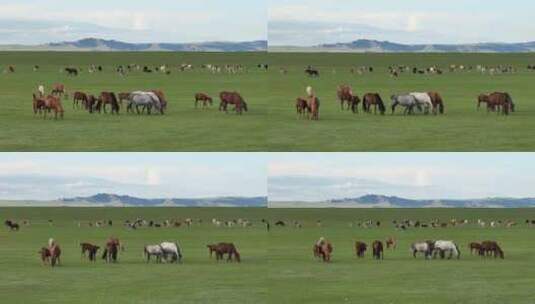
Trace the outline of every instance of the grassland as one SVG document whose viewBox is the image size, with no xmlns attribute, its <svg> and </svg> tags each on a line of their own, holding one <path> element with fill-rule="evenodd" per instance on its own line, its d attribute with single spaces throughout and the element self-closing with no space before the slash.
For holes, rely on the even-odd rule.
<svg viewBox="0 0 535 304">
<path fill-rule="evenodd" d="M 0 150 L 5 151 L 218 151 L 265 151 L 265 120 L 267 97 L 267 74 L 256 68 L 257 64 L 265 61 L 265 53 L 121 53 L 1 52 L 0 57 L 0 67 L 15 66 L 16 73 L 0 74 Z M 37 91 L 37 84 L 44 84 L 48 92 L 54 83 L 64 83 L 69 92 L 80 91 L 96 94 L 105 90 L 117 92 L 139 90 L 160 89 L 164 91 L 169 103 L 166 116 L 148 116 L 127 115 L 123 108 L 121 116 L 101 115 L 91 115 L 84 111 L 72 109 L 72 101 L 63 101 L 66 111 L 64 121 L 44 121 L 33 115 L 31 93 Z M 240 117 L 233 114 L 226 115 L 217 111 L 218 95 L 221 90 L 238 90 L 249 104 L 249 112 Z M 138 64 L 152 67 L 166 64 L 171 67 L 172 74 L 133 72 L 122 78 L 114 69 L 121 64 Z M 249 72 L 232 75 L 226 73 L 214 74 L 199 68 L 203 64 L 242 64 Z M 196 92 L 205 92 L 215 98 L 216 104 L 208 111 L 194 109 L 193 97 Z M 84 67 L 84 72 L 77 77 L 69 77 L 64 73 L 60 73 L 60 69 L 67 66 Z M 90 74 L 86 71 L 90 64 L 103 65 L 104 72 Z M 178 72 L 176 67 L 183 63 L 195 65 L 194 71 Z M 39 71 L 33 72 L 33 65 L 40 65 Z"/>
<path fill-rule="evenodd" d="M 535 92 L 533 88 L 535 73 L 527 71 L 526 66 L 535 62 L 535 54 L 355 54 L 273 53 L 268 55 L 271 63 L 269 112 L 268 145 L 270 151 L 473 151 L 532 151 L 535 147 Z M 342 112 L 336 98 L 336 87 L 342 84 L 351 85 L 355 93 L 361 96 L 368 92 L 379 92 L 389 106 L 389 96 L 395 93 L 422 91 L 439 91 L 445 100 L 446 115 L 437 117 L 420 115 L 406 118 L 400 113 L 394 116 L 354 115 L 349 112 Z M 506 91 L 511 94 L 519 110 L 508 118 L 476 111 L 476 98 L 482 92 Z M 303 96 L 306 85 L 311 85 L 321 101 L 320 122 L 297 121 L 294 106 L 296 96 Z M 480 66 L 512 65 L 518 69 L 516 74 L 486 75 L 476 72 L 447 72 L 450 64 Z M 403 74 L 398 78 L 391 78 L 386 68 L 391 65 L 403 65 L 425 68 L 438 65 L 446 72 L 442 75 L 421 75 Z M 308 77 L 302 72 L 308 64 L 320 70 L 321 76 L 315 80 Z M 350 67 L 372 66 L 376 71 L 359 75 L 350 73 Z M 289 72 L 285 76 L 279 73 L 281 67 Z"/>
<path fill-rule="evenodd" d="M 535 282 L 533 229 L 524 225 L 525 218 L 535 219 L 535 209 L 489 210 L 485 209 L 286 209 L 181 208 L 0 208 L 1 218 L 30 219 L 32 224 L 18 232 L 1 231 L 0 262 L 0 292 L 7 303 L 167 303 L 491 303 L 532 303 L 532 287 Z M 520 224 L 513 228 L 480 228 L 473 224 L 453 228 L 395 230 L 390 222 L 394 219 L 416 219 L 427 221 L 436 218 L 446 221 L 452 218 L 475 220 L 515 220 Z M 77 245 L 79 241 L 103 242 L 111 234 L 123 239 L 127 248 L 116 265 L 107 265 L 100 261 L 95 264 L 81 261 Z M 462 256 L 460 260 L 435 260 L 413 259 L 407 248 L 411 242 L 426 239 L 453 239 L 460 245 Z M 185 257 L 183 265 L 166 265 L 144 264 L 141 255 L 142 245 L 167 239 L 178 240 L 182 245 Z M 203 224 L 185 228 L 144 228 L 131 232 L 119 223 L 138 216 L 156 220 L 191 217 L 203 219 Z M 368 253 L 360 260 L 354 257 L 353 242 L 359 240 L 370 242 L 376 239 L 384 240 L 388 236 L 397 237 L 399 244 L 395 251 L 387 250 L 383 261 L 372 260 Z M 207 256 L 204 244 L 227 239 L 236 243 L 242 254 L 242 264 L 218 264 Z M 498 240 L 505 252 L 505 260 L 483 260 L 468 253 L 467 242 L 485 239 Z M 63 266 L 53 269 L 41 266 L 36 251 L 53 235 L 62 245 L 64 253 Z M 313 242 L 322 235 L 334 244 L 333 263 L 325 264 L 313 259 L 311 249 Z M 247 228 L 218 228 L 210 224 L 211 218 L 230 219 L 241 218 L 252 219 L 254 226 Z M 269 233 L 259 221 L 263 218 L 273 221 L 300 222 L 304 228 L 273 227 Z M 76 222 L 112 218 L 115 226 L 103 228 L 78 227 Z M 364 228 L 350 227 L 349 222 L 377 220 L 383 222 L 380 228 Z M 47 219 L 54 219 L 54 226 L 48 226 Z M 322 227 L 315 225 L 321 219 Z"/>
</svg>

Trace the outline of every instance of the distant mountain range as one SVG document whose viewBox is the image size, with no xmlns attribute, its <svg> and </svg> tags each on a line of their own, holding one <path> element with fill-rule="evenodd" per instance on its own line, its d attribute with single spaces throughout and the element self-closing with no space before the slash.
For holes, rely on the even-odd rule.
<svg viewBox="0 0 535 304">
<path fill-rule="evenodd" d="M 35 46 L 23 45 L 0 45 L 0 50 L 53 51 L 121 51 L 136 52 L 140 51 L 189 52 L 259 52 L 267 50 L 267 41 L 263 40 L 256 41 L 236 42 L 212 42 L 190 43 L 130 43 L 114 40 L 109 40 L 94 38 L 87 38 L 75 41 L 69 41 L 54 43 L 49 43 Z"/>
<path fill-rule="evenodd" d="M 354 198 L 334 199 L 321 202 L 297 202 L 293 203 L 283 202 L 269 202 L 269 207 L 286 207 L 295 208 L 304 207 L 311 208 L 315 207 L 354 208 L 524 208 L 535 207 L 535 198 L 495 198 L 473 199 L 460 199 L 454 200 L 450 199 L 422 200 L 408 199 L 395 196 L 390 196 L 370 194 Z"/>
<path fill-rule="evenodd" d="M 285 46 L 270 47 L 269 50 L 274 52 L 281 51 L 318 52 L 358 52 L 362 53 L 366 52 L 383 53 L 437 53 L 454 52 L 471 53 L 518 53 L 535 52 L 535 42 L 515 43 L 486 43 L 464 44 L 403 44 L 387 41 L 383 41 L 364 39 L 360 39 L 351 42 L 345 43 L 323 44 L 311 47 Z"/>
<path fill-rule="evenodd" d="M 158 198 L 152 199 L 140 198 L 126 195 L 122 195 L 103 193 L 85 197 L 63 198 L 53 201 L 0 201 L 0 206 L 55 206 L 76 207 L 80 206 L 87 207 L 267 207 L 267 197 L 226 197 L 204 198 Z"/>
</svg>

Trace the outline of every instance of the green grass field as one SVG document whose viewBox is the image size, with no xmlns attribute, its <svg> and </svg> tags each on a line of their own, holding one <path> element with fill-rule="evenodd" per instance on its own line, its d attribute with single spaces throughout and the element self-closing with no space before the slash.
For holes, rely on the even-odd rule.
<svg viewBox="0 0 535 304">
<path fill-rule="evenodd" d="M 271 63 L 268 141 L 270 151 L 469 151 L 532 151 L 535 147 L 535 91 L 533 87 L 535 73 L 527 71 L 526 66 L 535 62 L 535 54 L 309 54 L 273 53 L 268 56 Z M 389 108 L 391 94 L 424 91 L 439 91 L 445 100 L 446 115 L 440 117 L 424 116 L 405 117 L 399 112 L 394 116 L 387 115 L 383 117 L 365 114 L 355 115 L 349 112 L 341 112 L 335 89 L 342 84 L 349 84 L 355 93 L 361 96 L 368 92 L 379 92 Z M 509 117 L 498 117 L 494 115 L 487 115 L 486 111 L 476 112 L 476 98 L 482 92 L 509 91 L 519 110 Z M 297 121 L 294 106 L 296 96 L 304 96 L 306 85 L 311 85 L 321 101 L 320 122 Z M 520 70 L 516 74 L 482 75 L 476 71 L 448 73 L 448 67 L 452 64 L 497 66 L 501 64 L 515 66 Z M 442 75 L 421 75 L 403 74 L 397 79 L 390 77 L 386 67 L 395 64 L 425 68 L 436 65 L 447 72 Z M 350 72 L 350 67 L 373 66 L 376 71 L 359 76 Z M 320 77 L 316 79 L 307 78 L 303 71 L 308 64 L 320 70 Z M 289 71 L 287 75 L 281 75 L 278 70 L 282 67 Z"/>
<path fill-rule="evenodd" d="M 535 147 L 535 92 L 532 87 L 535 73 L 527 71 L 526 66 L 535 63 L 535 54 L 382 54 L 202 53 L 85 53 L 1 52 L 0 66 L 15 65 L 16 74 L 0 74 L 0 149 L 4 151 L 532 151 Z M 72 101 L 65 101 L 66 116 L 64 121 L 44 121 L 34 116 L 31 110 L 31 94 L 41 82 L 49 89 L 56 82 L 64 82 L 70 92 L 80 90 L 96 94 L 103 90 L 122 91 L 158 88 L 165 92 L 170 103 L 168 113 L 163 117 L 155 115 L 149 117 L 123 114 L 118 117 L 107 115 L 91 115 L 81 110 L 72 110 Z M 390 94 L 414 91 L 438 91 L 444 96 L 447 115 L 437 117 L 420 115 L 406 117 L 400 114 L 380 116 L 342 112 L 336 99 L 336 87 L 341 84 L 348 84 L 361 96 L 366 92 L 379 92 L 388 105 Z M 206 71 L 177 72 L 175 67 L 172 75 L 133 73 L 124 78 L 114 72 L 115 65 L 128 64 L 177 66 L 183 63 L 191 63 L 197 67 L 203 64 L 242 64 L 248 68 L 248 73 L 236 75 L 214 75 Z M 516 74 L 482 75 L 476 71 L 449 73 L 442 75 L 420 75 L 404 74 L 396 80 L 388 75 L 387 68 L 391 63 L 425 68 L 436 64 L 446 71 L 449 64 L 479 65 L 512 65 L 520 69 Z M 216 97 L 220 90 L 239 90 L 248 102 L 250 111 L 241 117 L 220 113 L 215 106 L 207 112 L 193 108 L 193 95 L 200 90 Z M 475 99 L 480 92 L 509 91 L 519 110 L 508 118 L 476 111 Z M 317 122 L 296 120 L 294 98 L 304 95 L 306 85 L 312 85 L 321 100 L 321 120 Z M 90 64 L 103 65 L 106 72 L 93 74 L 83 73 L 78 77 L 67 77 L 59 68 L 71 65 L 87 69 Z M 351 66 L 371 65 L 376 69 L 373 74 L 354 75 L 349 72 Z M 302 71 L 307 64 L 317 67 L 322 75 L 317 79 L 309 79 Z M 270 72 L 259 71 L 255 65 L 264 62 L 270 62 Z M 31 71 L 34 64 L 42 66 L 39 72 Z M 283 76 L 278 70 L 282 67 L 289 71 Z"/>
<path fill-rule="evenodd" d="M 12 74 L 0 74 L 0 150 L 5 151 L 222 151 L 265 151 L 265 119 L 267 99 L 267 73 L 256 68 L 257 64 L 265 62 L 265 53 L 243 53 L 237 54 L 221 53 L 84 53 L 26 52 L 1 52 L 0 57 L 0 67 L 4 68 L 8 65 L 14 65 L 17 71 Z M 104 115 L 91 115 L 82 110 L 73 110 L 71 100 L 63 102 L 66 111 L 64 121 L 44 121 L 33 115 L 31 93 L 36 91 L 38 84 L 44 84 L 48 93 L 53 83 L 64 83 L 69 92 L 80 91 L 98 94 L 102 91 L 127 92 L 139 90 L 162 89 L 169 102 L 167 115 L 140 116 L 129 114 L 123 108 L 120 116 Z M 249 112 L 240 117 L 233 114 L 226 115 L 216 109 L 219 102 L 218 93 L 223 90 L 238 90 L 249 104 Z M 114 69 L 120 64 L 135 64 L 152 66 L 166 64 L 173 67 L 172 74 L 134 72 L 123 78 Z M 243 64 L 249 72 L 235 75 L 210 73 L 199 68 L 203 64 Z M 194 109 L 194 95 L 198 92 L 204 92 L 214 97 L 215 105 L 208 111 Z M 77 77 L 71 77 L 59 72 L 63 66 L 84 67 L 84 72 Z M 102 65 L 105 72 L 90 74 L 86 71 L 90 64 Z M 179 72 L 176 67 L 184 63 L 192 64 L 197 68 L 193 71 Z M 41 66 L 38 72 L 32 71 L 34 65 Z"/>
<path fill-rule="evenodd" d="M 32 224 L 18 232 L 0 231 L 0 273 L 0 294 L 6 303 L 210 303 L 533 303 L 532 289 L 535 282 L 533 229 L 524 224 L 525 219 L 535 219 L 535 209 L 402 209 L 259 209 L 202 208 L 0 208 L 1 218 L 30 219 Z M 436 218 L 446 221 L 450 219 L 516 220 L 519 224 L 513 228 L 480 228 L 473 224 L 461 227 L 396 231 L 390 223 L 393 219 L 410 219 L 428 221 Z M 102 244 L 110 234 L 119 237 L 127 246 L 117 265 L 106 265 L 100 260 L 93 264 L 80 260 L 78 241 L 88 241 Z M 451 239 L 459 244 L 462 253 L 461 260 L 435 260 L 413 259 L 408 249 L 410 242 L 427 239 Z M 181 265 L 145 264 L 141 256 L 142 246 L 162 240 L 178 240 L 183 248 L 185 262 Z M 144 228 L 132 231 L 120 226 L 121 221 L 138 217 L 160 220 L 171 218 L 203 218 L 203 224 L 185 228 Z M 383 261 L 372 260 L 368 251 L 364 259 L 354 258 L 353 243 L 357 239 L 369 243 L 377 238 L 383 240 L 390 236 L 397 237 L 398 247 L 395 251 L 387 250 Z M 243 256 L 242 264 L 220 263 L 209 259 L 205 244 L 218 241 L 234 241 Z M 490 239 L 499 241 L 505 252 L 505 260 L 484 259 L 468 254 L 467 242 Z M 52 236 L 61 244 L 63 251 L 63 265 L 54 269 L 42 266 L 36 252 Z M 333 262 L 327 264 L 316 261 L 312 256 L 312 245 L 322 235 L 334 244 Z M 254 222 L 252 228 L 218 228 L 209 223 L 213 217 L 223 220 L 246 218 Z M 272 227 L 269 234 L 259 220 L 263 219 L 301 222 L 304 228 Z M 114 219 L 114 228 L 78 228 L 77 221 Z M 369 219 L 383 221 L 380 228 L 364 228 L 350 227 L 349 223 Z M 54 227 L 48 226 L 47 219 L 54 219 Z M 315 225 L 321 219 L 322 227 Z"/>
</svg>

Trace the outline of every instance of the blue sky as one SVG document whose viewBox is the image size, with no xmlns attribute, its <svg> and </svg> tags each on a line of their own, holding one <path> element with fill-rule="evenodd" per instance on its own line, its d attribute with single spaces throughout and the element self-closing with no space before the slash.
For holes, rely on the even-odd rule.
<svg viewBox="0 0 535 304">
<path fill-rule="evenodd" d="M 267 5 L 266 1 L 230 0 L 173 0 L 141 0 L 131 1 L 121 0 L 105 1 L 101 0 L 83 1 L 57 0 L 35 0 L 15 1 L 0 0 L 0 44 L 36 44 L 54 41 L 67 41 L 90 37 L 124 40 L 130 42 L 188 42 L 211 41 L 241 41 L 266 39 Z"/>
<path fill-rule="evenodd" d="M 535 154 L 509 153 L 318 153 L 304 154 L 283 153 L 271 155 L 268 172 L 268 193 L 270 201 L 318 201 L 336 198 L 356 197 L 368 194 L 392 195 L 417 199 L 475 198 L 498 197 L 535 197 Z"/>
<path fill-rule="evenodd" d="M 323 43 L 346 42 L 362 38 L 385 40 L 407 43 L 460 43 L 483 42 L 518 42 L 535 40 L 535 25 L 532 21 L 535 14 L 535 2 L 520 0 L 499 1 L 467 0 L 432 1 L 426 0 L 406 0 L 400 1 L 382 0 L 269 0 L 269 30 L 268 34 L 270 45 L 313 45 Z"/>
<path fill-rule="evenodd" d="M 191 198 L 225 196 L 266 196 L 266 162 L 264 154 L 232 153 L 26 153 L 0 153 L 0 199 L 27 200 L 51 200 L 63 197 L 84 196 L 103 192 L 108 193 L 125 194 L 148 198 Z"/>
</svg>

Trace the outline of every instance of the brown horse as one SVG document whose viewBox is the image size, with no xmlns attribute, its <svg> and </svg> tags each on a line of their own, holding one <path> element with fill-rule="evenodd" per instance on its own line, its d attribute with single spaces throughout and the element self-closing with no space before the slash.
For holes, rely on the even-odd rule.
<svg viewBox="0 0 535 304">
<path fill-rule="evenodd" d="M 390 237 L 386 240 L 385 244 L 386 242 L 386 247 L 387 249 L 391 248 L 395 250 L 397 247 L 397 242 L 395 238 L 391 237 Z"/>
<path fill-rule="evenodd" d="M 492 241 L 482 241 L 480 251 L 480 255 L 486 257 L 492 255 L 496 258 L 499 256 L 502 259 L 504 259 L 504 253 L 503 251 L 497 243 L 498 242 Z"/>
<path fill-rule="evenodd" d="M 109 104 L 111 105 L 111 113 L 114 114 L 119 114 L 120 107 L 117 99 L 115 94 L 112 92 L 101 92 L 100 96 L 98 98 L 97 108 L 100 113 L 101 108 L 102 109 L 104 110 L 104 113 L 107 113 L 106 109 L 106 105 Z"/>
<path fill-rule="evenodd" d="M 45 101 L 44 112 L 43 118 L 46 119 L 47 113 L 51 111 L 52 109 L 54 112 L 54 119 L 58 119 L 58 112 L 61 119 L 63 119 L 64 115 L 64 111 L 60 98 L 56 96 L 52 95 L 48 95 L 44 100 Z"/>
<path fill-rule="evenodd" d="M 100 247 L 89 243 L 81 243 L 80 245 L 81 249 L 81 253 L 82 257 L 86 257 L 86 253 L 88 256 L 89 260 L 95 262 L 96 260 L 96 255 Z"/>
<path fill-rule="evenodd" d="M 471 242 L 468 247 L 469 247 L 471 255 L 472 254 L 477 253 L 479 254 L 481 250 L 481 244 L 477 242 Z"/>
<path fill-rule="evenodd" d="M 34 115 L 39 114 L 37 113 L 42 114 L 43 110 L 45 110 L 46 106 L 46 103 L 44 98 L 38 97 L 34 94 L 33 95 L 33 107 Z"/>
<path fill-rule="evenodd" d="M 58 244 L 54 244 L 48 248 L 50 255 L 50 265 L 53 267 L 57 265 L 60 265 L 60 262 L 61 250 Z"/>
<path fill-rule="evenodd" d="M 374 108 L 374 114 L 377 114 L 377 108 L 378 108 L 381 115 L 384 115 L 386 110 L 384 103 L 382 99 L 378 93 L 369 93 L 364 95 L 363 100 L 363 104 L 362 104 L 364 112 L 371 113 L 371 107 L 373 104 Z"/>
<path fill-rule="evenodd" d="M 428 92 L 428 94 L 431 100 L 433 108 L 433 112 L 436 116 L 438 113 L 443 114 L 444 114 L 444 104 L 443 100 L 441 96 L 438 92 Z"/>
<path fill-rule="evenodd" d="M 232 92 L 224 91 L 220 93 L 220 101 L 219 110 L 222 111 L 228 112 L 227 109 L 228 104 L 233 104 L 235 107 L 234 111 L 235 110 L 237 114 L 241 115 L 243 111 L 248 111 L 247 105 L 243 98 L 242 97 L 238 92 Z"/>
<path fill-rule="evenodd" d="M 372 253 L 374 258 L 379 260 L 380 259 L 384 259 L 384 249 L 382 241 L 376 240 L 372 243 Z"/>
<path fill-rule="evenodd" d="M 299 97 L 295 99 L 297 100 L 296 101 L 295 105 L 298 119 L 299 118 L 301 118 L 305 117 L 310 110 L 308 106 L 307 100 L 303 98 Z"/>
<path fill-rule="evenodd" d="M 331 243 L 329 241 L 325 240 L 319 244 L 315 243 L 313 249 L 314 257 L 319 258 L 324 262 L 330 262 L 331 258 L 331 255 L 333 251 L 333 247 Z"/>
<path fill-rule="evenodd" d="M 4 223 L 10 230 L 11 231 L 18 231 L 20 228 L 19 224 L 16 223 L 10 220 L 6 220 Z"/>
<path fill-rule="evenodd" d="M 41 255 L 40 256 L 41 260 L 44 266 L 50 264 L 50 260 L 51 254 L 49 249 L 45 247 L 42 247 L 40 251 L 37 252 Z"/>
<path fill-rule="evenodd" d="M 120 244 L 120 243 L 119 239 L 112 237 L 107 240 L 105 249 L 104 250 L 102 255 L 102 259 L 103 259 L 108 263 L 116 263 L 118 258 L 119 247 L 120 248 L 122 248 Z"/>
<path fill-rule="evenodd" d="M 96 110 L 100 111 L 100 108 L 97 108 L 101 105 L 98 103 L 98 99 L 93 95 L 87 95 L 86 109 L 90 112 L 88 113 L 93 113 L 94 110 Z"/>
<path fill-rule="evenodd" d="M 337 92 L 337 96 L 340 103 L 342 112 L 345 108 L 344 109 L 344 104 L 347 103 L 347 110 L 352 109 L 353 113 L 358 113 L 358 105 L 360 102 L 360 100 L 358 96 L 353 94 L 351 87 L 347 85 L 342 85 L 338 87 Z"/>
<path fill-rule="evenodd" d="M 213 256 L 213 253 L 217 251 L 217 244 L 211 244 L 207 245 L 207 247 L 209 251 L 210 258 L 214 257 Z"/>
<path fill-rule="evenodd" d="M 160 101 L 160 106 L 161 104 L 160 110 L 160 112 L 163 116 L 164 112 L 164 111 L 167 107 L 167 101 L 165 97 L 165 95 L 162 90 L 150 90 L 150 92 L 155 93 L 158 98 Z"/>
<path fill-rule="evenodd" d="M 117 98 L 118 96 L 118 100 L 121 106 L 123 105 L 123 101 L 125 100 L 128 101 L 130 96 L 130 93 L 124 92 L 120 92 L 119 94 L 118 92 Z"/>
<path fill-rule="evenodd" d="M 504 115 L 509 115 L 510 112 L 514 112 L 515 110 L 514 104 L 511 97 L 508 93 L 504 92 L 495 92 L 491 94 L 490 94 L 488 98 L 489 98 L 489 102 L 492 106 L 496 107 L 498 113 L 501 113 L 500 112 Z"/>
<path fill-rule="evenodd" d="M 358 241 L 356 241 L 355 244 L 355 248 L 356 256 L 360 258 L 363 258 L 366 250 L 367 250 L 367 246 L 366 243 Z"/>
<path fill-rule="evenodd" d="M 320 102 L 318 98 L 314 96 L 310 97 L 307 104 L 308 105 L 309 113 L 310 114 L 309 117 L 310 120 L 319 120 L 319 114 Z"/>
<path fill-rule="evenodd" d="M 199 107 L 198 106 L 198 102 L 201 101 L 202 101 L 202 108 L 204 109 L 208 107 L 208 105 L 212 106 L 213 102 L 213 98 L 208 95 L 204 93 L 196 93 L 195 96 L 195 108 Z"/>
<path fill-rule="evenodd" d="M 228 254 L 227 261 L 228 262 L 232 261 L 233 257 L 235 261 L 239 263 L 241 260 L 240 255 L 235 246 L 233 243 L 228 243 L 222 242 L 217 244 L 213 245 L 214 250 L 216 254 L 216 260 L 218 261 L 223 259 L 224 255 L 224 254 Z"/>
<path fill-rule="evenodd" d="M 477 107 L 478 112 L 481 106 L 481 103 L 485 103 L 487 106 L 487 110 L 488 112 L 490 108 L 489 105 L 489 96 L 486 94 L 481 94 L 478 96 Z"/>
<path fill-rule="evenodd" d="M 79 102 L 81 102 L 82 106 L 85 107 L 86 107 L 87 101 L 87 94 L 83 92 L 78 91 L 74 93 L 73 100 L 73 108 L 78 108 L 79 106 Z"/>
<path fill-rule="evenodd" d="M 61 97 L 61 96 L 65 95 L 66 91 L 65 87 L 64 85 L 60 83 L 57 83 L 53 85 L 53 88 L 51 94 L 57 96 Z"/>
</svg>

